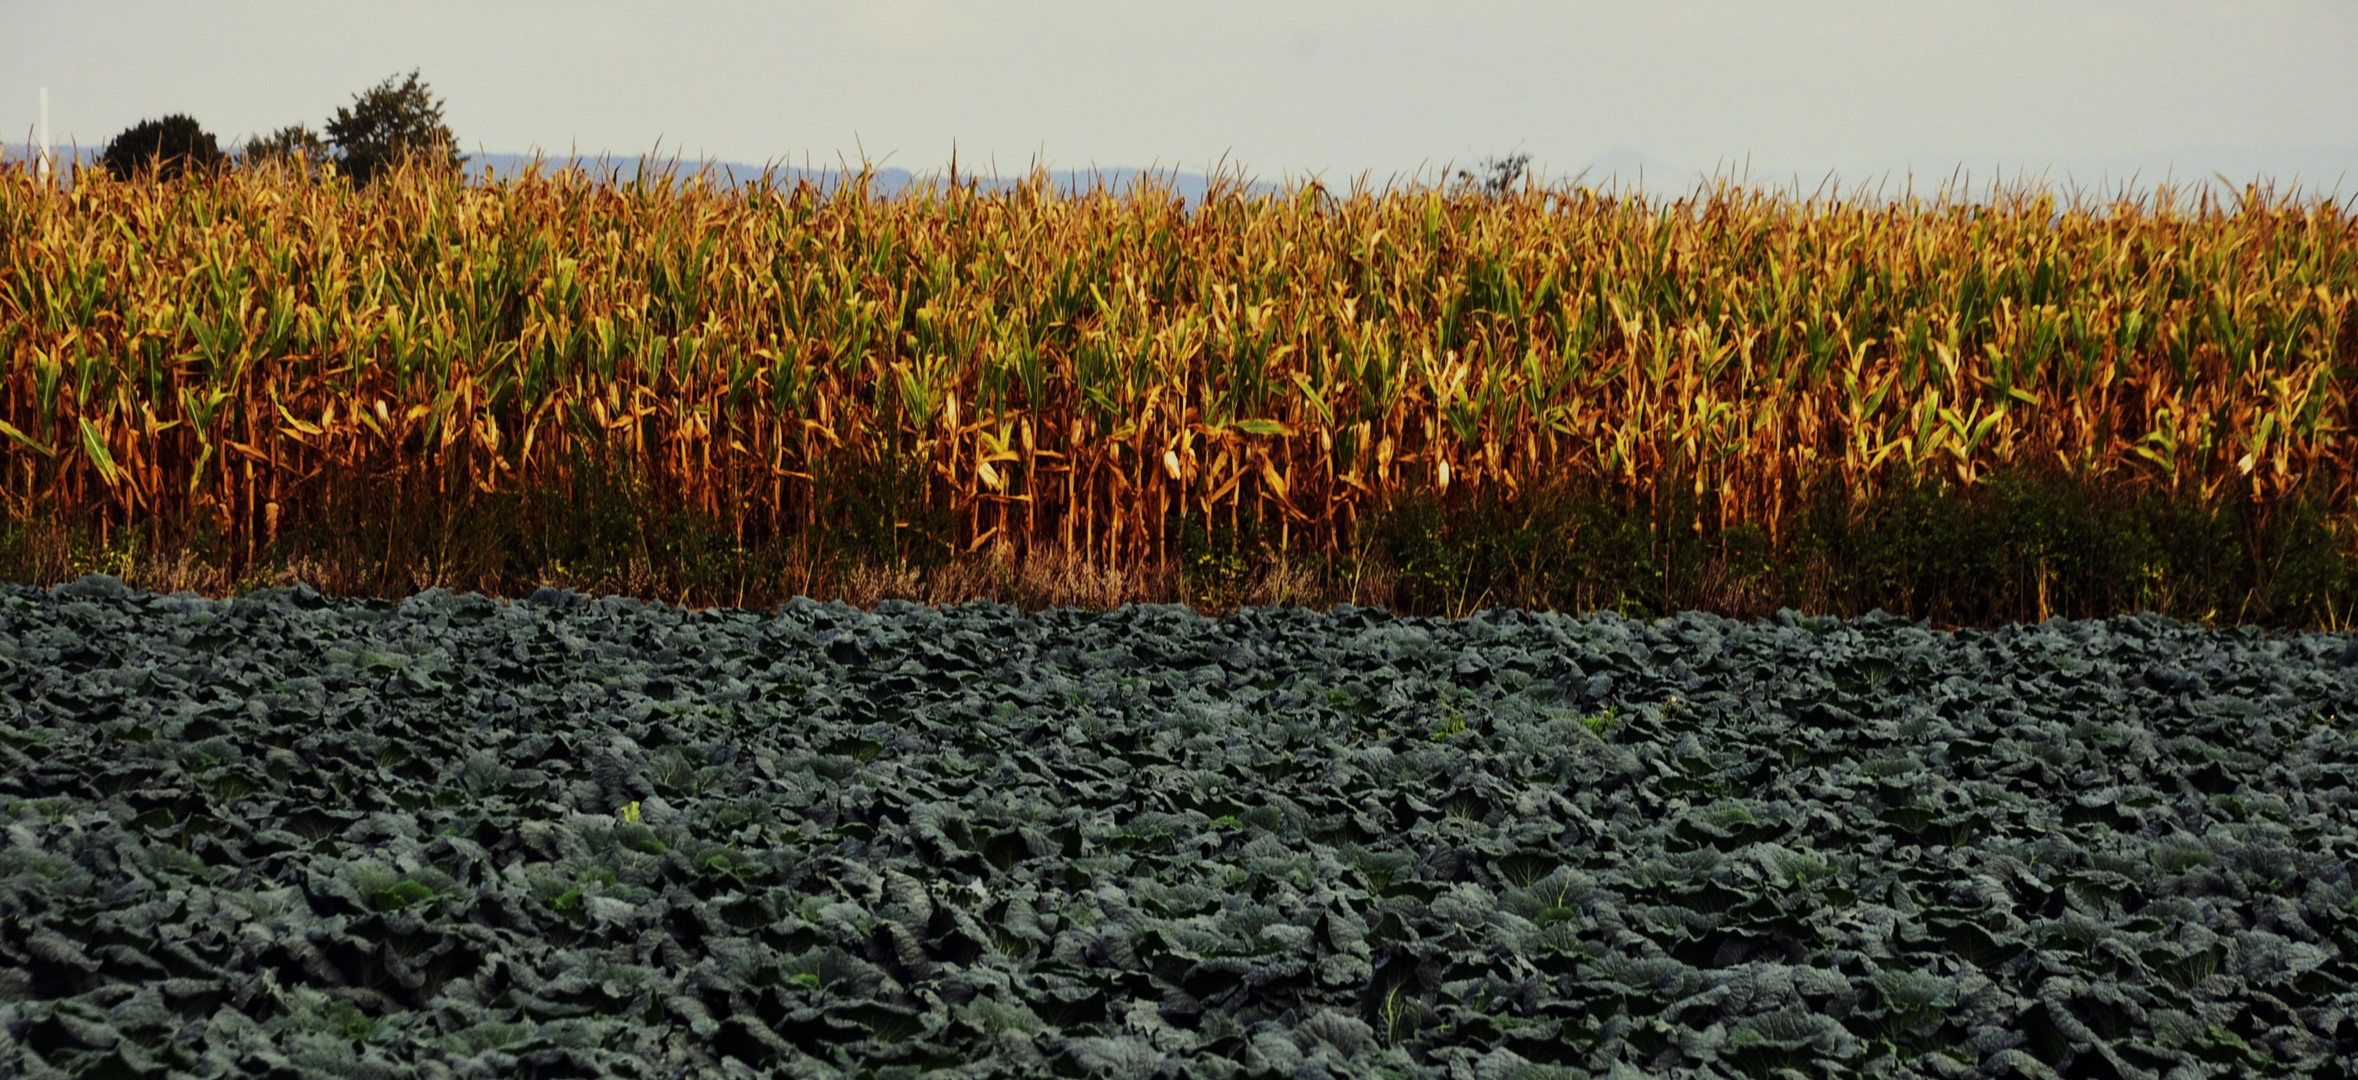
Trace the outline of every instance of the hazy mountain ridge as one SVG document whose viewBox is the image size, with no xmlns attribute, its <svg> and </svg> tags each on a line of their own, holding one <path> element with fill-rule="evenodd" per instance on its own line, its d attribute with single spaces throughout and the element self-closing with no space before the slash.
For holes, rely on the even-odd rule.
<svg viewBox="0 0 2358 1080">
<path fill-rule="evenodd" d="M 574 163 L 590 173 L 626 181 L 643 173 L 656 176 L 668 170 L 681 180 L 706 172 L 725 187 L 750 182 L 767 175 L 774 184 L 788 189 L 805 180 L 822 189 L 830 189 L 859 175 L 858 166 L 811 168 L 781 164 L 765 166 L 736 162 L 691 160 L 685 157 L 560 157 L 545 155 L 481 153 L 468 157 L 469 173 L 479 176 L 488 171 L 500 176 L 515 176 L 537 161 L 544 174 Z M 1207 174 L 1169 169 L 1104 168 L 1046 170 L 1051 184 L 1060 192 L 1085 192 L 1098 185 L 1115 194 L 1127 191 L 1137 179 L 1150 175 L 1190 202 L 1199 202 L 1211 187 Z M 929 181 L 946 184 L 950 176 L 946 166 L 921 172 L 898 167 L 873 167 L 870 176 L 872 191 L 891 196 Z M 981 174 L 969 167 L 959 170 L 960 183 L 973 180 L 986 189 L 1010 188 L 1026 179 L 1028 173 Z M 1287 188 L 1284 184 L 1259 179 L 1231 177 L 1230 184 L 1250 194 L 1279 193 Z"/>
<path fill-rule="evenodd" d="M 1741 155 L 1722 159 L 1711 168 L 1681 168 L 1634 147 L 1616 146 L 1576 169 L 1548 168 L 1540 181 L 1552 187 L 1574 182 L 1601 190 L 1638 191 L 1654 197 L 1680 197 L 1723 177 L 1757 189 L 1895 196 L 1910 188 L 1920 197 L 1935 197 L 1945 185 L 1960 185 L 1968 196 L 1985 192 L 1994 180 L 2009 185 L 2039 179 L 2060 192 L 2149 194 L 2165 180 L 2180 189 L 2229 187 L 2232 191 L 2254 182 L 2304 197 L 2346 199 L 2358 193 L 2358 144 L 2308 147 L 2199 147 L 2079 157 L 2032 165 L 1965 159 L 1920 150 L 1884 160 L 1868 170 L 1803 173 L 1760 165 Z M 597 176 L 624 181 L 669 172 L 682 181 L 706 172 L 723 187 L 733 187 L 764 176 L 785 189 L 805 181 L 829 191 L 859 171 L 839 165 L 818 168 L 690 159 L 683 155 L 624 155 L 592 156 L 477 152 L 465 158 L 470 177 L 515 177 L 537 161 L 545 174 L 572 163 Z M 1048 169 L 1049 181 L 1062 193 L 1086 192 L 1098 185 L 1115 194 L 1126 192 L 1139 177 L 1151 175 L 1191 204 L 1200 203 L 1211 185 L 1207 174 L 1170 168 Z M 1283 194 L 1314 177 L 1338 195 L 1359 184 L 1374 190 L 1411 185 L 1412 177 L 1325 171 L 1267 179 L 1248 173 L 1231 175 L 1231 183 L 1248 195 Z M 878 166 L 869 174 L 873 192 L 888 197 L 928 181 L 947 182 L 947 166 L 922 171 Z M 85 168 L 95 167 L 104 144 L 54 149 L 60 169 L 77 156 Z M 981 175 L 977 182 L 986 190 L 1009 188 L 1027 178 L 1028 170 Z M 0 142 L 0 165 L 31 161 L 32 145 Z M 1455 175 L 1435 166 L 1427 178 Z M 1451 164 L 1452 169 L 1476 170 L 1474 163 Z M 961 168 L 961 183 L 979 174 Z"/>
<path fill-rule="evenodd" d="M 773 183 L 788 189 L 805 180 L 826 191 L 859 175 L 858 167 L 807 168 L 783 165 L 765 166 L 737 162 L 692 160 L 679 156 L 567 156 L 521 153 L 474 153 L 466 156 L 466 171 L 471 178 L 518 176 L 537 163 L 543 176 L 574 165 L 593 176 L 627 182 L 641 176 L 653 177 L 668 172 L 682 182 L 705 173 L 725 188 L 751 182 L 767 174 Z M 1047 170 L 1050 181 L 1061 193 L 1085 192 L 1100 184 L 1110 193 L 1126 192 L 1139 177 L 1151 175 L 1191 203 L 1201 202 L 1211 183 L 1207 174 L 1166 169 L 1108 168 Z M 897 167 L 876 167 L 869 175 L 874 193 L 891 196 L 928 181 L 947 182 L 948 168 L 920 173 Z M 53 150 L 56 167 L 63 170 L 78 159 L 83 168 L 96 168 L 104 147 L 58 145 Z M 32 162 L 38 148 L 26 143 L 0 143 L 0 166 Z M 1239 181 L 1230 182 L 1249 194 L 1275 194 L 1287 190 L 1287 184 L 1250 178 Z M 984 189 L 1010 188 L 1025 179 L 1024 173 L 978 177 Z M 977 179 L 975 173 L 961 169 L 959 180 Z"/>
</svg>

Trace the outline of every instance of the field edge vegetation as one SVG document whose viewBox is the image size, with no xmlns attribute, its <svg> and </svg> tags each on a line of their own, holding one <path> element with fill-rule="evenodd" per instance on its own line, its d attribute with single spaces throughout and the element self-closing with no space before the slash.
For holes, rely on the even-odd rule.
<svg viewBox="0 0 2358 1080">
<path fill-rule="evenodd" d="M 1694 498 L 1625 505 L 1604 484 L 1564 482 L 1516 500 L 1408 491 L 1376 510 L 1339 554 L 1287 552 L 1258 530 L 1184 528 L 1170 559 L 1116 565 L 994 546 L 961 551 L 947 521 L 890 517 L 894 505 L 862 490 L 826 531 L 742 544 L 723 522 L 665 502 L 624 461 L 581 461 L 567 484 L 545 490 L 452 493 L 422 476 L 351 480 L 324 497 L 320 514 L 247 551 L 227 551 L 213 535 L 179 546 L 90 522 L 12 518 L 0 527 L 0 579 L 49 586 L 100 572 L 145 590 L 223 596 L 303 582 L 330 594 L 400 598 L 431 587 L 519 598 L 545 586 L 688 605 L 768 608 L 798 595 L 868 607 L 888 598 L 938 605 L 989 600 L 1031 609 L 1177 602 L 1211 615 L 1250 606 L 1358 604 L 1413 615 L 1464 616 L 1486 608 L 1614 612 L 1638 618 L 1695 610 L 1751 619 L 1786 609 L 1848 617 L 1876 610 L 1952 627 L 2152 612 L 2192 622 L 2338 631 L 2358 625 L 2358 565 L 2347 530 L 2314 495 L 2264 509 L 2102 487 L 2050 471 L 2000 474 L 1966 491 L 1936 483 L 1897 486 L 1856 507 L 1830 485 L 1804 499 L 1792 525 L 1775 539 L 1756 525 L 1712 523 Z"/>
</svg>

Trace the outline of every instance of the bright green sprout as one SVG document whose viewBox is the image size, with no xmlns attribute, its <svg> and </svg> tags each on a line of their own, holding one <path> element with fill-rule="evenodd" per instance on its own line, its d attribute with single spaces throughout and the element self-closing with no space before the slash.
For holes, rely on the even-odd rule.
<svg viewBox="0 0 2358 1080">
<path fill-rule="evenodd" d="M 1619 707 L 1615 705 L 1595 714 L 1581 718 L 1581 723 L 1600 738 L 1618 724 Z"/>
</svg>

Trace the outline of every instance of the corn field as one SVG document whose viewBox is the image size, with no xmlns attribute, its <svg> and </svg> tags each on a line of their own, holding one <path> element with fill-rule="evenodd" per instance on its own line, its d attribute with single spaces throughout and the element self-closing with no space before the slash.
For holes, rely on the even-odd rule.
<svg viewBox="0 0 2358 1080">
<path fill-rule="evenodd" d="M 820 477 L 892 460 L 918 463 L 926 502 L 958 523 L 949 547 L 1066 553 L 1113 565 L 1168 561 L 1180 527 L 1256 524 L 1294 552 L 1349 546 L 1355 523 L 1397 493 L 1539 495 L 1564 476 L 1599 478 L 1635 504 L 1687 489 L 1721 525 L 1782 529 L 1796 490 L 1830 478 L 1863 497 L 1904 476 L 1970 485 L 1996 470 L 2035 467 L 2264 505 L 2322 477 L 2338 515 L 2351 513 L 2353 357 L 2358 357 L 2358 219 L 2335 202 L 2171 191 L 2094 202 L 2027 185 L 1966 198 L 1829 199 L 1709 184 L 1678 200 L 1535 187 L 1501 197 L 1437 187 L 1252 195 L 1225 179 L 1194 207 L 1148 180 L 1121 192 L 1056 193 L 1041 175 L 1003 191 L 939 182 L 885 199 L 860 181 L 837 189 L 537 171 L 484 184 L 410 171 L 367 189 L 264 170 L 179 182 L 117 183 L 86 173 L 66 192 L 17 169 L 0 174 L 0 487 L 17 519 L 68 515 L 113 529 L 204 528 L 249 551 L 272 542 L 340 478 L 437 469 L 455 495 L 560 483 L 574 450 L 623 455 L 661 492 L 743 541 L 807 533 L 820 519 Z"/>
</svg>

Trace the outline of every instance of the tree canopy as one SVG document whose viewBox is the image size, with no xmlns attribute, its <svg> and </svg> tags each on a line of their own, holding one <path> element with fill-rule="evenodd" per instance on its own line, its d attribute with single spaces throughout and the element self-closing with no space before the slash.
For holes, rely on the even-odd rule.
<svg viewBox="0 0 2358 1080">
<path fill-rule="evenodd" d="M 334 160 L 331 146 L 326 138 L 301 123 L 284 127 L 268 135 L 251 138 L 239 151 L 240 163 L 251 166 L 274 162 L 299 165 L 307 172 L 320 168 Z"/>
<path fill-rule="evenodd" d="M 190 116 L 175 113 L 158 120 L 144 120 L 123 132 L 108 144 L 100 160 L 111 176 L 121 181 L 152 173 L 162 179 L 171 179 L 193 172 L 210 172 L 225 161 L 215 137 Z"/>
<path fill-rule="evenodd" d="M 415 69 L 405 77 L 393 76 L 356 96 L 352 107 L 340 107 L 326 125 L 326 134 L 340 152 L 339 167 L 357 183 L 365 184 L 407 159 L 455 169 L 463 165 L 456 138 L 443 119 L 443 102 L 433 97 Z"/>
</svg>

